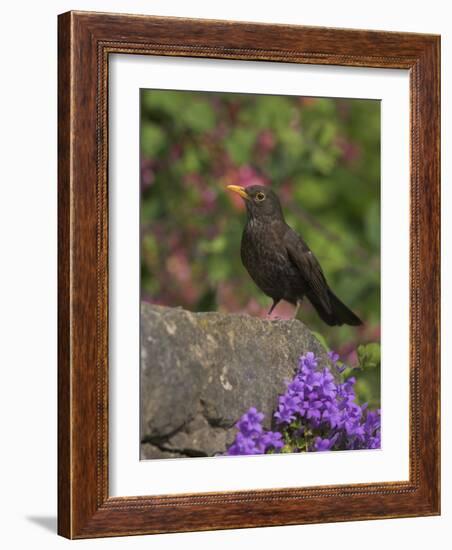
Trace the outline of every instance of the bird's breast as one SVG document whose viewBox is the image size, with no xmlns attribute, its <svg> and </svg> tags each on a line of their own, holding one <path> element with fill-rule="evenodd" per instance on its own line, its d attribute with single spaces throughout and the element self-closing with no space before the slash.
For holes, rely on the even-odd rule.
<svg viewBox="0 0 452 550">
<path fill-rule="evenodd" d="M 268 295 L 274 297 L 285 297 L 289 292 L 285 287 L 293 286 L 294 281 L 300 279 L 288 256 L 283 240 L 283 234 L 279 228 L 257 222 L 250 222 L 246 225 L 242 236 L 241 249 L 241 258 L 243 264 L 256 284 Z"/>
</svg>

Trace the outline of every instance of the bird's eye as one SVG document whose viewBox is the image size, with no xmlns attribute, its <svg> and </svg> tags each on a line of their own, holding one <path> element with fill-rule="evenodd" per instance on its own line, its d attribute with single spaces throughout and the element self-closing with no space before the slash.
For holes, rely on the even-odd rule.
<svg viewBox="0 0 452 550">
<path fill-rule="evenodd" d="M 264 193 L 260 192 L 259 191 L 256 195 L 256 200 L 260 202 L 264 200 L 266 198 Z"/>
</svg>

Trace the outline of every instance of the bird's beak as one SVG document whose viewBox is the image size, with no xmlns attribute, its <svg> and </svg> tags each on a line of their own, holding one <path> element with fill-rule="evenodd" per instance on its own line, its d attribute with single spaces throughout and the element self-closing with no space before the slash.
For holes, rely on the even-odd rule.
<svg viewBox="0 0 452 550">
<path fill-rule="evenodd" d="M 229 190 L 239 194 L 241 197 L 247 200 L 250 200 L 250 198 L 247 193 L 244 187 L 239 186 L 235 185 L 228 185 L 227 188 Z"/>
</svg>

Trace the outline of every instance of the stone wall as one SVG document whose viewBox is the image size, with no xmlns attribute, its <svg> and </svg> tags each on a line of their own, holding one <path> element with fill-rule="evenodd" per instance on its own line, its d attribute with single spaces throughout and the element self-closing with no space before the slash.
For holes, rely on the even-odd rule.
<svg viewBox="0 0 452 550">
<path fill-rule="evenodd" d="M 299 356 L 310 350 L 321 356 L 326 353 L 311 332 L 298 320 L 283 321 L 254 318 L 247 315 L 225 314 L 213 312 L 194 313 L 178 308 L 169 308 L 143 303 L 141 307 L 141 459 L 160 458 L 210 456 L 224 452 L 235 436 L 234 423 L 253 405 L 265 414 L 264 426 L 269 427 L 279 394 L 284 392 L 286 380 L 291 379 L 297 367 Z"/>
</svg>

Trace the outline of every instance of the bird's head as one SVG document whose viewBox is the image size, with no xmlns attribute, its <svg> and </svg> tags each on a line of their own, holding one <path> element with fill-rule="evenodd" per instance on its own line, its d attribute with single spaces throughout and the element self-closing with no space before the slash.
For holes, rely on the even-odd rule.
<svg viewBox="0 0 452 550">
<path fill-rule="evenodd" d="M 267 186 L 259 185 L 255 185 L 244 187 L 233 185 L 227 186 L 228 190 L 239 194 L 244 200 L 246 206 L 248 217 L 254 219 L 284 219 L 279 199 L 275 193 Z"/>
</svg>

